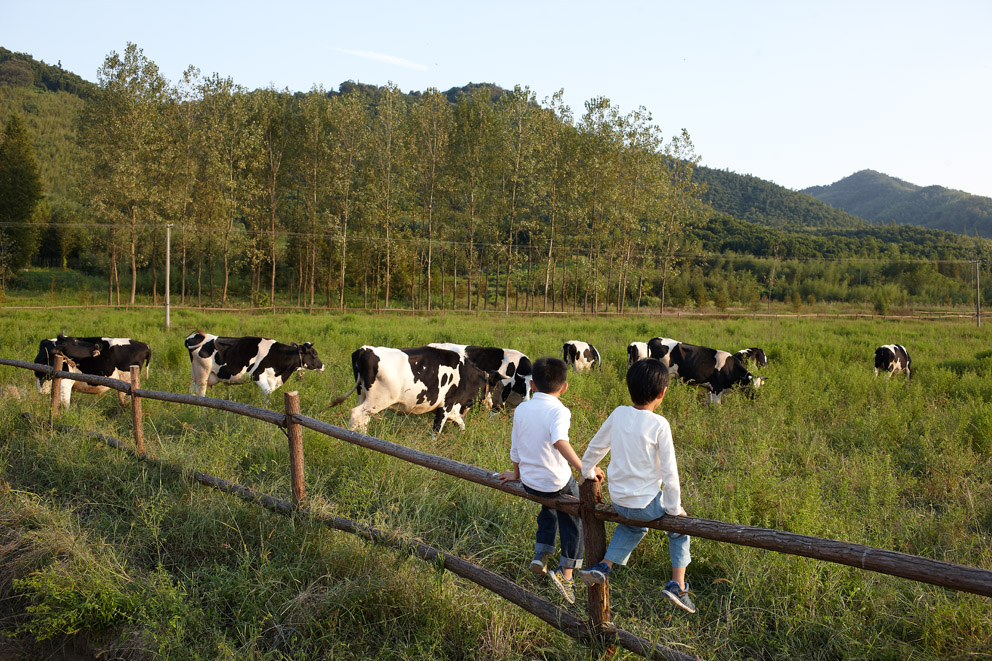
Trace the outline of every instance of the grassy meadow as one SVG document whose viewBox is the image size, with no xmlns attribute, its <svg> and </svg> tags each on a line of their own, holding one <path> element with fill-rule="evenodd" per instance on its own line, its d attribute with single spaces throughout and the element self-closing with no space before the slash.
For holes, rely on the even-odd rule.
<svg viewBox="0 0 992 661">
<path fill-rule="evenodd" d="M 601 371 L 571 376 L 564 402 L 573 412 L 572 442 L 579 454 L 611 409 L 628 401 L 623 381 L 626 343 L 659 335 L 728 350 L 760 345 L 769 356 L 768 381 L 753 400 L 730 392 L 719 407 L 706 407 L 701 390 L 674 384 L 660 411 L 672 422 L 686 509 L 696 516 L 834 538 L 992 570 L 992 357 L 986 328 L 964 322 L 552 317 L 548 316 L 352 314 L 282 315 L 172 312 L 172 331 L 163 331 L 160 311 L 5 311 L 0 317 L 0 357 L 33 360 L 40 338 L 66 333 L 135 337 L 152 346 L 151 389 L 188 392 L 189 362 L 182 340 L 192 329 L 314 343 L 327 370 L 294 377 L 266 403 L 256 386 L 215 387 L 208 394 L 280 410 L 283 390 L 299 389 L 303 413 L 345 427 L 355 396 L 333 410 L 329 401 L 352 386 L 349 353 L 362 344 L 406 346 L 445 341 L 517 348 L 532 357 L 559 354 L 563 340 L 580 339 L 596 344 L 604 358 Z M 187 472 L 205 471 L 287 499 L 290 491 L 285 435 L 277 428 L 231 414 L 144 400 L 148 454 L 183 469 L 178 471 L 154 461 L 141 463 L 90 438 L 42 431 L 23 422 L 22 410 L 46 416 L 48 401 L 35 392 L 32 373 L 0 366 L 0 388 L 6 387 L 0 405 L 0 658 L 47 644 L 111 658 L 228 659 L 598 659 L 597 654 L 481 588 L 395 550 L 375 546 L 307 520 L 288 520 L 196 484 Z M 992 600 L 828 563 L 696 538 L 688 572 L 699 613 L 690 616 L 671 607 L 661 593 L 670 571 L 665 535 L 652 531 L 610 582 L 614 622 L 638 635 L 708 659 L 916 659 L 981 657 L 992 648 Z M 474 561 L 562 605 L 553 587 L 528 573 L 537 505 L 304 431 L 307 491 L 314 508 L 416 538 Z M 470 412 L 464 433 L 449 424 L 436 440 L 429 434 L 432 416 L 379 415 L 369 426 L 372 435 L 497 471 L 509 467 L 510 416 Z M 109 393 L 96 397 L 76 394 L 61 422 L 130 439 L 130 416 Z M 914 379 L 873 377 L 872 350 L 892 341 L 906 345 L 914 361 Z M 571 612 L 583 615 L 584 588 Z"/>
</svg>

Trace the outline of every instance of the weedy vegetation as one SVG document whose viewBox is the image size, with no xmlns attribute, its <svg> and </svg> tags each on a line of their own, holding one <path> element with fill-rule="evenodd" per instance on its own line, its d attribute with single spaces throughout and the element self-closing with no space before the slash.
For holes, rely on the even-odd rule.
<svg viewBox="0 0 992 661">
<path fill-rule="evenodd" d="M 355 396 L 336 409 L 328 403 L 353 385 L 349 356 L 360 344 L 407 346 L 446 341 L 518 348 L 533 358 L 560 353 L 562 341 L 581 338 L 598 346 L 603 369 L 571 377 L 564 401 L 573 410 L 572 443 L 580 453 L 611 409 L 628 401 L 623 381 L 626 343 L 659 335 L 730 350 L 761 345 L 769 356 L 768 381 L 753 399 L 728 393 L 722 406 L 707 407 L 699 390 L 675 383 L 661 409 L 673 425 L 686 509 L 693 515 L 855 542 L 981 568 L 992 568 L 992 361 L 985 330 L 960 322 L 538 317 L 534 316 L 317 314 L 255 315 L 173 311 L 171 332 L 163 330 L 159 313 L 78 310 L 12 311 L 0 316 L 0 356 L 33 360 L 40 339 L 58 334 L 132 336 L 152 345 L 150 389 L 188 392 L 190 365 L 181 339 L 194 328 L 230 335 L 252 334 L 315 344 L 327 371 L 294 378 L 266 402 L 255 386 L 215 387 L 208 394 L 281 410 L 284 390 L 299 389 L 303 413 L 344 427 Z M 222 412 L 144 400 L 146 445 L 153 460 L 140 462 L 85 435 L 45 431 L 22 420 L 21 411 L 47 416 L 47 399 L 37 394 L 30 371 L 2 368 L 0 415 L 0 651 L 28 654 L 42 644 L 81 646 L 106 658 L 233 659 L 573 659 L 599 656 L 493 594 L 402 552 L 370 544 L 307 519 L 289 520 L 196 484 L 189 472 L 204 471 L 286 499 L 290 491 L 286 438 L 273 426 Z M 661 593 L 669 571 L 666 538 L 653 531 L 611 580 L 612 617 L 619 626 L 679 650 L 711 659 L 972 658 L 992 650 L 990 599 L 856 569 L 696 538 L 688 574 L 700 612 L 692 617 L 672 608 Z M 537 505 L 305 431 L 306 484 L 312 507 L 447 549 L 557 601 L 555 589 L 527 572 Z M 372 435 L 497 471 L 509 467 L 510 416 L 474 411 L 464 432 L 449 424 L 437 439 L 430 436 L 431 416 L 378 415 L 369 426 Z M 129 439 L 130 417 L 110 395 L 75 395 L 61 423 Z M 913 355 L 913 379 L 873 377 L 872 350 L 889 342 L 904 344 Z M 572 612 L 584 614 L 582 590 Z"/>
</svg>

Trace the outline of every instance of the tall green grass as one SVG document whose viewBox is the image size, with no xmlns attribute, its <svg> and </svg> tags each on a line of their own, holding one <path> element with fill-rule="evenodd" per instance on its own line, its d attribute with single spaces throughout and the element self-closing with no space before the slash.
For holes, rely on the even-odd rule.
<svg viewBox="0 0 992 661">
<path fill-rule="evenodd" d="M 707 407 L 699 390 L 674 384 L 660 411 L 672 421 L 687 510 L 693 515 L 855 542 L 992 569 L 992 360 L 985 330 L 954 322 L 703 320 L 461 315 L 252 315 L 173 312 L 171 332 L 162 329 L 160 315 L 142 313 L 9 312 L 0 317 L 0 356 L 33 360 L 39 340 L 63 330 L 76 335 L 128 335 L 150 343 L 153 354 L 148 388 L 186 392 L 190 370 L 182 339 L 192 329 L 314 342 L 327 370 L 293 377 L 283 390 L 299 389 L 303 413 L 346 426 L 349 405 L 329 408 L 330 400 L 351 388 L 350 353 L 361 344 L 406 346 L 445 341 L 513 347 L 531 356 L 558 355 L 565 339 L 590 340 L 603 354 L 602 370 L 571 377 L 564 401 L 573 411 L 572 443 L 580 453 L 611 409 L 628 401 L 623 382 L 626 343 L 659 335 L 730 350 L 759 345 L 769 354 L 768 381 L 753 400 L 731 392 L 720 407 Z M 187 471 L 206 471 L 282 497 L 290 493 L 285 436 L 269 425 L 230 414 L 144 400 L 149 455 L 184 469 L 176 471 L 156 462 L 139 463 L 84 436 L 39 431 L 20 420 L 21 410 L 46 415 L 29 371 L 1 368 L 0 386 L 15 385 L 25 396 L 0 400 L 0 597 L 7 605 L 3 628 L 20 640 L 82 636 L 115 654 L 167 658 L 590 658 L 595 655 L 510 604 L 418 560 L 303 521 L 286 520 L 195 484 Z M 645 637 L 708 658 L 939 658 L 980 656 L 992 648 L 989 599 L 802 558 L 695 538 L 688 575 L 700 611 L 692 617 L 671 608 L 660 593 L 669 572 L 666 538 L 653 531 L 611 581 L 612 614 L 617 624 Z M 313 507 L 424 541 L 470 559 L 554 600 L 557 593 L 527 572 L 536 505 L 305 431 L 306 488 Z M 465 433 L 450 425 L 435 439 L 429 433 L 432 416 L 378 415 L 368 432 L 385 439 L 495 470 L 507 468 L 511 418 L 477 411 L 468 415 Z M 76 395 L 62 422 L 129 439 L 130 416 L 109 396 Z M 872 350 L 890 341 L 906 345 L 914 359 L 914 379 L 873 377 Z M 216 387 L 208 394 L 281 409 L 282 390 L 266 401 L 255 386 Z"/>
</svg>

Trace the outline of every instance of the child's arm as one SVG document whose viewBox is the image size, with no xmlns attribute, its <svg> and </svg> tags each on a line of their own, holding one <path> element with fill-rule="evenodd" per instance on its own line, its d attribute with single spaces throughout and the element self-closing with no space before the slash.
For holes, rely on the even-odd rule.
<svg viewBox="0 0 992 661">
<path fill-rule="evenodd" d="M 502 484 L 510 481 L 520 481 L 519 462 L 513 462 L 513 469 L 505 471 L 496 475 Z"/>
<path fill-rule="evenodd" d="M 611 442 L 612 412 L 589 443 L 582 459 L 580 473 L 583 478 L 590 479 L 602 479 L 603 472 L 598 466 L 599 462 L 610 452 Z"/>
<path fill-rule="evenodd" d="M 581 473 L 582 469 L 582 463 L 578 456 L 572 448 L 568 440 L 559 440 L 553 444 L 556 449 L 562 455 L 572 468 Z"/>
</svg>

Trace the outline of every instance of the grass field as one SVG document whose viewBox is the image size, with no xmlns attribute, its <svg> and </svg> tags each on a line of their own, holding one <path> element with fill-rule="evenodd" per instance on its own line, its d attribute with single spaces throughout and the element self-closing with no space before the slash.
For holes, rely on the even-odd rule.
<svg viewBox="0 0 992 661">
<path fill-rule="evenodd" d="M 362 344 L 405 346 L 447 341 L 517 348 L 533 358 L 556 354 L 568 338 L 593 342 L 605 358 L 600 371 L 572 377 L 564 401 L 573 411 L 572 443 L 579 453 L 614 406 L 628 403 L 623 381 L 626 343 L 659 335 L 731 350 L 761 345 L 769 356 L 768 381 L 753 401 L 732 392 L 720 407 L 707 407 L 699 390 L 675 384 L 660 411 L 672 422 L 686 510 L 698 516 L 850 541 L 992 570 L 992 357 L 986 329 L 962 322 L 646 319 L 472 315 L 249 315 L 172 312 L 173 331 L 164 332 L 159 312 L 5 311 L 0 318 L 0 357 L 32 360 L 40 339 L 58 334 L 132 336 L 152 345 L 150 389 L 188 392 L 190 363 L 181 339 L 194 328 L 225 335 L 259 334 L 286 341 L 313 341 L 327 370 L 293 377 L 285 389 L 299 389 L 303 413 L 343 426 L 355 398 L 332 410 L 330 400 L 352 387 L 349 353 Z M 286 498 L 290 490 L 285 436 L 273 427 L 229 414 L 145 400 L 147 448 L 152 456 L 185 467 L 182 473 L 137 461 L 87 438 L 41 432 L 21 421 L 21 410 L 44 415 L 48 403 L 33 390 L 33 374 L 0 366 L 0 386 L 15 385 L 25 396 L 0 398 L 0 626 L 12 651 L 40 638 L 105 653 L 103 658 L 247 659 L 392 658 L 553 659 L 596 658 L 594 654 L 511 604 L 423 562 L 307 521 L 290 521 L 195 484 L 186 472 L 204 471 Z M 992 650 L 992 603 L 989 599 L 818 561 L 697 539 L 687 574 L 700 612 L 691 616 L 674 610 L 660 594 L 669 573 L 665 536 L 652 532 L 610 581 L 615 623 L 641 636 L 705 658 L 975 658 Z M 538 506 L 305 431 L 307 492 L 315 508 L 417 538 L 481 564 L 554 601 L 556 591 L 527 572 Z M 372 421 L 369 434 L 494 470 L 508 468 L 510 417 L 471 412 L 465 433 L 449 425 L 436 440 L 429 435 L 431 416 L 405 417 L 386 412 Z M 129 439 L 130 417 L 109 395 L 76 395 L 62 422 Z M 906 345 L 914 359 L 914 379 L 873 377 L 873 348 L 892 341 Z M 208 394 L 266 406 L 257 387 L 212 389 Z M 281 409 L 281 391 L 266 405 Z M 574 614 L 584 614 L 582 589 Z"/>
</svg>

